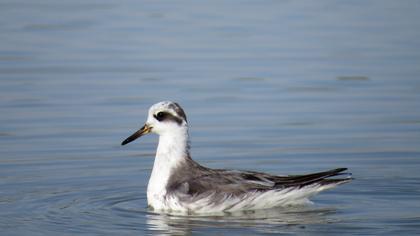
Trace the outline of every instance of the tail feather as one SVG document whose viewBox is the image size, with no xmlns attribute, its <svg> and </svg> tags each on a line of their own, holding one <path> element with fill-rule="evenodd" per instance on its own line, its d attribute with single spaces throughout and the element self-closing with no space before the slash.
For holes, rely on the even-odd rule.
<svg viewBox="0 0 420 236">
<path fill-rule="evenodd" d="M 313 184 L 328 185 L 335 185 L 344 183 L 348 182 L 352 180 L 351 173 L 342 173 L 348 169 L 346 168 L 340 168 L 331 170 L 327 171 L 303 175 L 280 177 L 275 181 L 275 188 L 281 188 L 298 187 L 300 188 L 309 185 Z M 345 178 L 330 178 L 332 177 L 341 176 L 345 175 Z"/>
</svg>

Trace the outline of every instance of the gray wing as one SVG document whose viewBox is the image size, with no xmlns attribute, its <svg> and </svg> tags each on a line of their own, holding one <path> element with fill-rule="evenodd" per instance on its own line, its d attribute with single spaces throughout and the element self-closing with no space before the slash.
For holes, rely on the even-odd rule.
<svg viewBox="0 0 420 236">
<path fill-rule="evenodd" d="M 211 192 L 214 193 L 223 193 L 233 195 L 238 195 L 250 192 L 251 191 L 264 191 L 276 189 L 295 188 L 300 188 L 308 185 L 315 184 L 325 185 L 330 184 L 338 184 L 342 182 L 346 182 L 351 179 L 348 173 L 343 173 L 347 168 L 340 168 L 327 171 L 303 175 L 285 176 L 277 176 L 259 172 L 247 171 L 223 170 L 214 170 L 208 169 L 193 178 L 185 179 L 172 184 L 170 187 L 171 190 L 190 195 L 198 195 Z M 341 175 L 348 175 L 344 178 L 330 178 Z"/>
</svg>

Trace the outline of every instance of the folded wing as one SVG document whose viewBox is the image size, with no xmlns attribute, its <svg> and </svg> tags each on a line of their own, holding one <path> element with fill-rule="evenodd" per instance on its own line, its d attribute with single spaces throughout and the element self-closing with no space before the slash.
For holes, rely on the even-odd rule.
<svg viewBox="0 0 420 236">
<path fill-rule="evenodd" d="M 228 170 L 213 170 L 209 169 L 200 175 L 193 178 L 187 179 L 174 184 L 171 189 L 190 195 L 197 195 L 210 192 L 217 193 L 223 193 L 233 195 L 238 195 L 251 192 L 249 191 L 262 191 L 291 188 L 301 188 L 310 185 L 336 185 L 348 182 L 352 179 L 350 173 L 345 173 L 346 168 L 340 168 L 327 171 L 303 175 L 281 176 L 272 175 L 260 172 Z"/>
</svg>

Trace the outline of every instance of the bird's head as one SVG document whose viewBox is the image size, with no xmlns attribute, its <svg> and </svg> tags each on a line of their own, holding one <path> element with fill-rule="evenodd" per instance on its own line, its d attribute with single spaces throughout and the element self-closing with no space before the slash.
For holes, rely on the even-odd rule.
<svg viewBox="0 0 420 236">
<path fill-rule="evenodd" d="M 122 142 L 122 146 L 123 145 L 127 144 L 144 135 L 150 133 L 155 133 L 159 135 L 162 135 L 170 133 L 182 132 L 186 133 L 188 129 L 188 125 L 186 116 L 184 111 L 178 103 L 169 101 L 162 101 L 151 106 L 149 110 L 148 115 L 145 125 Z"/>
</svg>

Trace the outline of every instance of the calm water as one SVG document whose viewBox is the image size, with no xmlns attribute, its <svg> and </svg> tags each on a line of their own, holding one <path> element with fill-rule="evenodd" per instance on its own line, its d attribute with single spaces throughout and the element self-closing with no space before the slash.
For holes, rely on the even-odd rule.
<svg viewBox="0 0 420 236">
<path fill-rule="evenodd" d="M 418 1 L 325 1 L 206 1 L 0 1 L 0 229 L 2 235 L 59 235 L 224 234 L 235 235 L 280 234 L 335 235 L 339 234 L 382 235 L 420 234 L 420 5 Z M 185 109 L 189 118 L 193 158 L 207 166 L 256 170 L 281 174 L 297 174 L 348 166 L 356 179 L 351 183 L 319 195 L 313 199 L 315 205 L 228 215 L 222 217 L 174 216 L 153 213 L 146 208 L 146 187 L 158 138 L 149 136 L 121 148 L 120 142 L 144 123 L 148 107 L 155 102 L 166 99 L 177 100 Z"/>
</svg>

